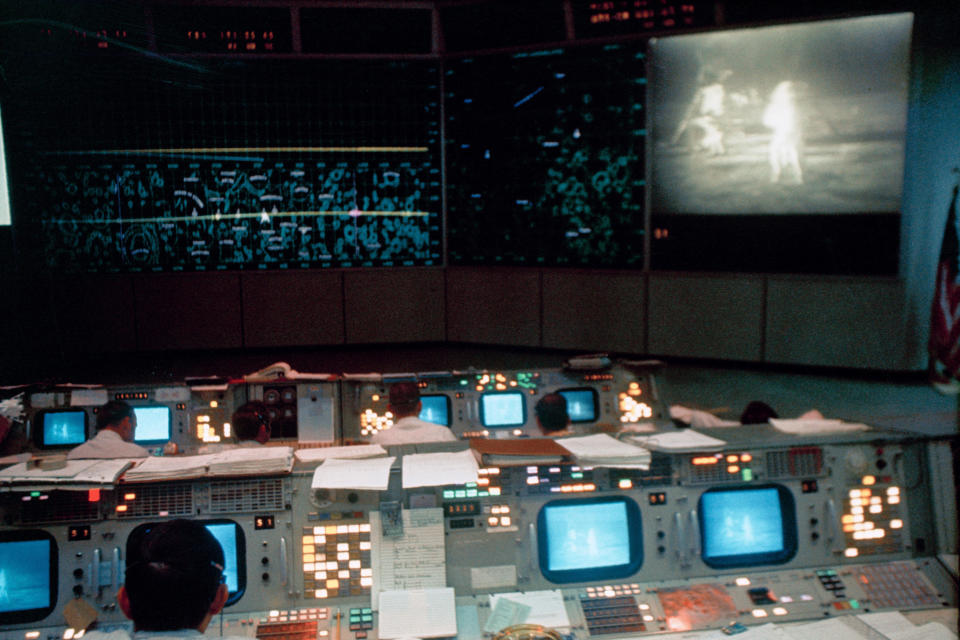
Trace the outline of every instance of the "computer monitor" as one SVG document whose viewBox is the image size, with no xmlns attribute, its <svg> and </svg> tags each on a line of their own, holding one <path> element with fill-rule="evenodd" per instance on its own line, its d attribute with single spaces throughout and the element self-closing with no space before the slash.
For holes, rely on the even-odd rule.
<svg viewBox="0 0 960 640">
<path fill-rule="evenodd" d="M 643 552 L 640 510 L 636 502 L 625 496 L 612 496 L 550 501 L 542 507 L 537 517 L 537 536 L 540 570 L 546 579 L 555 583 L 582 582 L 625 578 L 635 573 L 643 563 Z"/>
<path fill-rule="evenodd" d="M 784 563 L 792 558 L 797 552 L 797 535 L 795 505 L 791 492 L 783 486 L 772 485 L 711 489 L 702 494 L 698 504 L 698 513 L 701 531 L 702 557 L 705 564 L 715 568 L 725 568 Z"/>
<path fill-rule="evenodd" d="M 448 396 L 443 394 L 437 394 L 433 395 L 420 395 L 422 407 L 419 418 L 427 422 L 438 424 L 450 427 L 450 400 Z"/>
<path fill-rule="evenodd" d="M 580 388 L 562 389 L 557 391 L 566 401 L 568 415 L 570 419 L 571 423 L 582 423 L 593 422 L 597 420 L 598 412 L 598 394 L 596 390 L 588 387 Z"/>
<path fill-rule="evenodd" d="M 165 406 L 139 406 L 133 408 L 136 416 L 136 426 L 134 440 L 137 444 L 155 445 L 164 444 L 170 440 L 171 434 L 171 410 Z"/>
<path fill-rule="evenodd" d="M 516 427 L 524 425 L 526 420 L 525 398 L 522 392 L 500 392 L 484 393 L 480 399 L 480 415 L 482 425 L 487 428 Z"/>
<path fill-rule="evenodd" d="M 232 605 L 242 597 L 246 588 L 245 537 L 240 525 L 230 519 L 205 521 L 201 522 L 219 542 L 224 553 L 224 572 L 225 583 L 228 587 L 229 595 L 226 606 Z M 145 523 L 135 528 L 130 534 L 127 540 L 127 565 L 137 562 L 140 556 L 140 545 L 145 535 L 155 526 L 160 523 Z"/>
<path fill-rule="evenodd" d="M 72 447 L 84 443 L 87 438 L 87 413 L 81 409 L 74 410 L 52 411 L 43 412 L 39 417 L 40 427 L 37 441 L 37 445 L 42 448 Z"/>
<path fill-rule="evenodd" d="M 0 531 L 0 609 L 0 625 L 37 621 L 46 618 L 56 606 L 58 589 L 58 559 L 56 542 L 50 533 L 37 530 L 25 531 Z"/>
</svg>

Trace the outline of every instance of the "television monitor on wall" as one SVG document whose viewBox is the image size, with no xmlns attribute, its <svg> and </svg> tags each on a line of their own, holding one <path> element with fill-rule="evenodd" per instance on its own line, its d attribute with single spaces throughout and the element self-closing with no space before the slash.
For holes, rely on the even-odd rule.
<svg viewBox="0 0 960 640">
<path fill-rule="evenodd" d="M 840 273 L 896 273 L 899 257 L 899 220 L 903 184 L 913 13 L 898 13 L 654 38 L 649 42 L 650 82 L 648 117 L 653 269 L 691 268 Z"/>
<path fill-rule="evenodd" d="M 556 392 L 566 400 L 567 410 L 571 423 L 584 423 L 596 421 L 599 413 L 598 406 L 599 406 L 597 390 L 585 386 L 584 388 L 562 389 Z"/>
<path fill-rule="evenodd" d="M 526 421 L 526 410 L 524 394 L 518 391 L 516 392 L 494 392 L 482 394 L 480 398 L 480 412 L 481 422 L 485 428 L 518 427 L 524 425 Z"/>
<path fill-rule="evenodd" d="M 790 560 L 797 553 L 797 531 L 794 499 L 790 491 L 781 485 L 762 485 L 764 486 L 733 487 L 708 490 L 702 494 L 698 504 L 698 514 L 700 523 L 703 561 L 710 567 L 721 568 L 779 564 Z"/>
<path fill-rule="evenodd" d="M 133 408 L 136 416 L 136 426 L 134 439 L 135 443 L 150 445 L 163 444 L 169 441 L 171 437 L 171 423 L 172 413 L 168 406 L 139 406 Z"/>
<path fill-rule="evenodd" d="M 55 540 L 49 533 L 37 530 L 19 531 L 0 531 L 0 575 L 3 579 L 0 595 L 0 625 L 4 625 L 36 621 L 46 618 L 56 606 L 58 591 L 58 552 Z"/>
<path fill-rule="evenodd" d="M 223 576 L 229 592 L 229 596 L 226 605 L 232 605 L 242 597 L 246 588 L 246 570 L 245 537 L 242 529 L 239 524 L 230 519 L 202 521 L 202 523 L 219 542 L 224 553 L 224 567 Z M 157 523 L 145 523 L 135 528 L 130 534 L 127 540 L 127 565 L 132 564 L 140 559 L 140 546 L 144 537 Z"/>
<path fill-rule="evenodd" d="M 72 410 L 46 411 L 38 415 L 40 429 L 37 434 L 37 445 L 42 448 L 57 448 L 74 447 L 86 441 L 87 437 L 87 413 L 81 409 Z"/>
<path fill-rule="evenodd" d="M 444 394 L 429 394 L 420 396 L 422 406 L 419 418 L 427 422 L 438 424 L 449 427 L 451 422 L 450 415 L 450 400 L 448 396 Z"/>
<path fill-rule="evenodd" d="M 640 510 L 636 502 L 625 496 L 612 496 L 550 501 L 541 508 L 537 521 L 537 536 L 540 569 L 546 579 L 555 583 L 566 583 L 627 578 L 637 572 L 643 561 L 642 535 Z"/>
</svg>

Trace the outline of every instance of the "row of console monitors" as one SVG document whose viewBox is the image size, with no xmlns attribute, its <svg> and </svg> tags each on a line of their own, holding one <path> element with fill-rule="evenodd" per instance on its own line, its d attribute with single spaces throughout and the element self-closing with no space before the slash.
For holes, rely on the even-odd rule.
<svg viewBox="0 0 960 640">
<path fill-rule="evenodd" d="M 365 441 L 394 423 L 387 406 L 390 384 L 401 381 L 416 381 L 421 389 L 422 419 L 449 427 L 458 438 L 539 436 L 532 413 L 537 399 L 550 392 L 565 396 L 574 431 L 619 431 L 626 426 L 667 419 L 667 409 L 659 398 L 654 378 L 655 365 L 642 364 L 635 366 L 614 365 L 601 370 L 556 369 L 494 372 L 440 372 L 415 374 L 319 375 L 312 378 L 277 378 L 170 385 L 129 385 L 101 389 L 52 388 L 28 393 L 26 405 L 31 441 L 42 450 L 68 449 L 93 436 L 96 408 L 108 400 L 121 399 L 133 404 L 137 417 L 134 441 L 147 447 L 158 447 L 172 441 L 187 453 L 206 444 L 235 441 L 230 422 L 233 411 L 246 401 L 259 400 L 267 404 L 274 439 L 296 442 L 333 443 Z"/>
<path fill-rule="evenodd" d="M 956 515 L 949 443 L 878 432 L 851 435 L 827 444 L 802 443 L 758 427 L 716 452 L 689 454 L 655 452 L 649 469 L 612 469 L 550 464 L 482 467 L 476 484 L 403 489 L 399 462 L 386 491 L 311 489 L 314 463 L 298 462 L 292 473 L 273 476 L 124 484 L 107 491 L 9 491 L 0 495 L 0 625 L 15 628 L 64 625 L 60 610 L 73 598 L 85 598 L 99 608 L 102 622 L 123 622 L 111 602 L 126 564 L 137 560 L 138 541 L 156 523 L 173 516 L 202 520 L 225 549 L 229 613 L 302 610 L 333 606 L 373 607 L 373 595 L 391 579 L 412 587 L 425 576 L 438 575 L 461 596 L 561 588 L 577 590 L 581 598 L 630 595 L 645 600 L 655 619 L 669 618 L 669 608 L 684 600 L 673 592 L 683 586 L 698 600 L 716 586 L 711 605 L 731 620 L 750 602 L 754 613 L 811 618 L 843 608 L 898 609 L 956 607 L 956 583 L 935 559 L 942 553 L 956 553 Z M 855 579 L 826 569 L 858 566 Z M 672 630 L 652 624 L 649 631 Z"/>
</svg>

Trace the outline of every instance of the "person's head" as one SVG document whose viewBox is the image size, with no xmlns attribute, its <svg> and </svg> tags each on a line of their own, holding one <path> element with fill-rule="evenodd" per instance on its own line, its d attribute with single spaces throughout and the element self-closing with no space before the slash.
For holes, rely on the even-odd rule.
<svg viewBox="0 0 960 640">
<path fill-rule="evenodd" d="M 394 415 L 397 419 L 410 416 L 418 416 L 422 408 L 420 397 L 419 388 L 416 382 L 399 382 L 391 385 L 389 392 L 389 403 L 388 408 Z"/>
<path fill-rule="evenodd" d="M 106 403 L 98 409 L 96 417 L 97 430 L 109 429 L 115 431 L 126 441 L 133 441 L 136 424 L 136 417 L 133 408 L 125 402 L 116 400 Z"/>
<path fill-rule="evenodd" d="M 535 414 L 540 431 L 545 435 L 564 431 L 568 429 L 570 422 L 565 398 L 558 394 L 552 393 L 544 396 L 538 401 L 535 407 Z"/>
<path fill-rule="evenodd" d="M 239 441 L 249 441 L 254 440 L 263 444 L 271 438 L 271 427 L 268 408 L 263 402 L 253 401 L 244 404 L 234 412 L 232 419 L 233 429 Z"/>
<path fill-rule="evenodd" d="M 767 423 L 770 418 L 778 418 L 776 411 L 766 403 L 759 401 L 751 401 L 744 410 L 740 418 L 741 424 L 762 424 Z"/>
<path fill-rule="evenodd" d="M 194 629 L 204 631 L 211 617 L 222 609 L 229 595 L 227 587 L 223 580 L 224 556 L 222 548 L 214 536 L 202 525 L 196 522 L 179 519 L 158 524 L 144 536 L 139 546 L 139 556 L 126 569 L 125 583 L 118 593 L 118 602 L 125 615 L 132 620 L 136 631 L 169 631 L 181 629 Z"/>
</svg>

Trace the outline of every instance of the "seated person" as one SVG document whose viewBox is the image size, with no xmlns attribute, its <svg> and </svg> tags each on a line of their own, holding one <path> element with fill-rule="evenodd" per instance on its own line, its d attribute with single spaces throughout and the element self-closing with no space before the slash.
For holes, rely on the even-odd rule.
<svg viewBox="0 0 960 640">
<path fill-rule="evenodd" d="M 388 410 L 393 413 L 394 423 L 389 429 L 380 432 L 371 437 L 371 442 L 385 446 L 438 441 L 457 441 L 456 437 L 448 427 L 424 421 L 418 417 L 422 409 L 418 385 L 414 382 L 399 382 L 390 386 Z"/>
<path fill-rule="evenodd" d="M 126 567 L 125 583 L 116 594 L 121 611 L 134 623 L 134 640 L 162 637 L 171 640 L 182 638 L 201 638 L 212 617 L 221 611 L 230 593 L 223 579 L 224 553 L 218 541 L 204 526 L 196 522 L 181 519 L 160 523 L 144 536 L 140 548 L 140 559 Z M 126 640 L 132 636 L 122 631 L 107 633 L 93 631 L 85 635 L 92 640 Z"/>
<path fill-rule="evenodd" d="M 573 435 L 570 429 L 571 422 L 569 417 L 565 398 L 559 394 L 551 393 L 542 397 L 535 406 L 535 414 L 538 427 L 543 436 L 553 438 Z"/>
<path fill-rule="evenodd" d="M 99 408 L 96 418 L 98 432 L 95 437 L 71 450 L 67 455 L 67 459 L 122 458 L 140 458 L 149 456 L 149 451 L 133 442 L 136 425 L 136 418 L 133 408 L 124 401 L 111 401 Z"/>
</svg>

